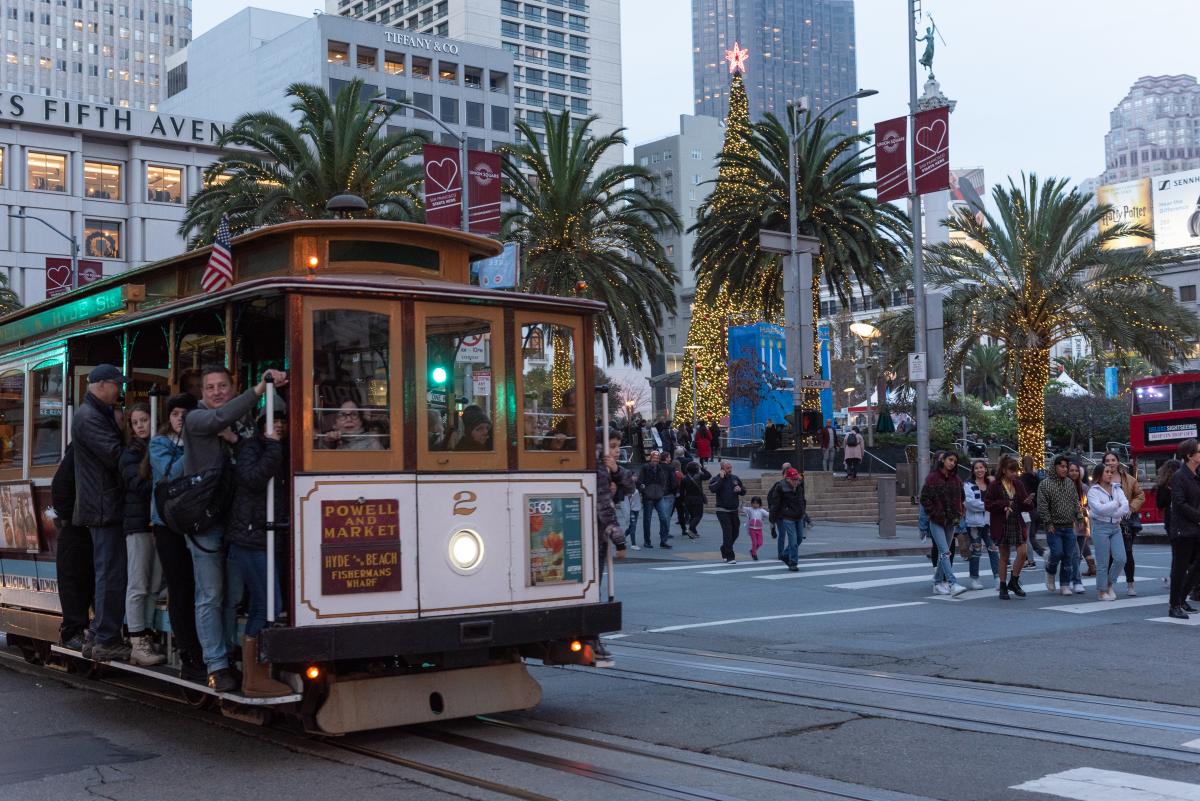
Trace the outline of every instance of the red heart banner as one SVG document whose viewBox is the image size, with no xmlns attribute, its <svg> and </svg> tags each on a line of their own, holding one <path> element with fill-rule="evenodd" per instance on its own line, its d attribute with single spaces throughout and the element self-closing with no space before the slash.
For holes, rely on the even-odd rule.
<svg viewBox="0 0 1200 801">
<path fill-rule="evenodd" d="M 71 277 L 72 273 L 71 262 L 70 258 L 48 257 L 45 260 L 45 282 L 46 298 L 49 299 L 71 291 Z M 103 263 L 97 260 L 79 260 L 79 273 L 78 286 L 83 286 L 103 278 Z"/>
<path fill-rule="evenodd" d="M 451 228 L 459 228 L 461 221 L 462 193 L 461 174 L 458 165 L 459 156 L 456 148 L 440 145 L 426 144 L 423 148 L 425 204 L 426 208 L 426 220 L 428 224 Z"/>
<path fill-rule="evenodd" d="M 915 189 L 918 195 L 950 189 L 949 146 L 948 126 L 949 118 L 949 107 L 941 107 L 917 113 L 914 118 L 914 145 L 913 149 Z"/>
</svg>

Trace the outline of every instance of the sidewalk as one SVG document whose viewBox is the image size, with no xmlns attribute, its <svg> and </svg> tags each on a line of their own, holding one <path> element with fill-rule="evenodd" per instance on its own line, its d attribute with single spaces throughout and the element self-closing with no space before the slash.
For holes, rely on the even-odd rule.
<svg viewBox="0 0 1200 801">
<path fill-rule="evenodd" d="M 800 546 L 800 558 L 917 555 L 928 553 L 929 543 L 921 544 L 916 527 L 897 527 L 897 538 L 880 539 L 877 526 L 847 523 L 815 521 L 814 525 L 806 529 L 804 542 Z M 678 521 L 672 518 L 670 549 L 658 548 L 658 518 L 652 520 L 651 537 L 652 549 L 627 550 L 625 562 L 711 561 L 720 560 L 721 530 L 714 514 L 706 513 L 698 528 L 700 537 L 697 541 L 681 536 Z M 740 534 L 734 546 L 737 559 L 749 561 L 749 538 L 743 518 Z M 764 532 L 764 543 L 759 555 L 761 560 L 775 558 L 777 541 L 771 539 L 768 532 Z M 642 522 L 640 517 L 637 524 L 637 545 L 643 545 Z"/>
</svg>

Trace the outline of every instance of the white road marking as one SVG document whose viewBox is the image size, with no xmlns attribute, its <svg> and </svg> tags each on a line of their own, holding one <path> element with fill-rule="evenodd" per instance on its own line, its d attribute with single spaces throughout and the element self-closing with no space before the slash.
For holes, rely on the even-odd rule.
<svg viewBox="0 0 1200 801">
<path fill-rule="evenodd" d="M 1091 768 L 1079 768 L 1055 774 L 1014 786 L 1010 789 L 1040 793 L 1081 801 L 1176 801 L 1200 801 L 1200 785 L 1143 776 L 1135 774 Z"/>
<path fill-rule="evenodd" d="M 722 620 L 649 629 L 645 633 L 661 633 L 742 623 L 833 615 L 872 611 L 886 609 L 924 605 L 923 601 L 910 602 L 811 612 Z"/>
<path fill-rule="evenodd" d="M 1191 615 L 1187 620 L 1168 617 L 1159 617 L 1147 619 L 1150 622 L 1154 622 L 1167 623 L 1186 626 L 1200 626 L 1200 615 Z M 1197 746 L 1200 749 L 1200 740 L 1196 740 Z"/>
<path fill-rule="evenodd" d="M 905 570 L 923 567 L 920 563 L 912 563 L 908 564 L 894 564 L 852 568 L 840 568 L 825 570 L 790 572 L 781 575 L 755 576 L 756 579 L 774 580 L 802 578 L 818 576 L 850 574 L 868 572 L 892 570 Z M 929 567 L 929 574 L 932 575 L 932 567 Z"/>
<path fill-rule="evenodd" d="M 600 635 L 600 639 L 607 640 L 612 640 L 624 638 L 630 635 L 623 633 L 615 633 L 613 634 L 606 634 Z"/>
<path fill-rule="evenodd" d="M 934 567 L 917 565 L 912 567 L 925 567 L 921 575 L 897 576 L 884 579 L 877 579 L 827 585 L 829 587 L 841 589 L 867 589 L 895 585 L 928 582 L 932 587 Z M 955 572 L 956 578 L 965 579 L 969 578 L 969 571 Z"/>
<path fill-rule="evenodd" d="M 721 566 L 725 564 L 723 561 L 719 562 L 708 562 L 707 561 L 689 564 L 663 567 L 652 567 L 651 570 L 660 571 L 668 571 L 693 570 Z M 809 561 L 816 563 L 830 561 L 827 559 L 814 559 Z"/>
<path fill-rule="evenodd" d="M 1044 609 L 1077 614 L 1087 614 L 1099 612 L 1151 605 L 1160 605 L 1166 603 L 1168 599 L 1162 595 L 1155 595 L 1121 599 L 1114 601 L 1094 601 L 1086 603 L 1071 605 L 1040 607 Z"/>
<path fill-rule="evenodd" d="M 1196 739 L 1182 744 L 1183 747 L 1192 749 L 1196 750 L 1200 750 L 1200 739 Z"/>
<path fill-rule="evenodd" d="M 950 601 L 960 601 L 969 600 L 982 597 L 998 597 L 998 587 L 992 587 L 979 590 L 970 590 L 956 597 L 944 595 L 934 595 L 928 597 L 931 599 Z M 1045 584 L 1036 586 L 1028 586 L 1022 585 L 1022 588 L 1027 594 L 1041 592 L 1046 592 Z M 1020 599 L 1014 596 L 1015 601 Z"/>
<path fill-rule="evenodd" d="M 736 567 L 731 566 L 725 569 L 701 571 L 705 574 L 720 574 L 767 571 L 771 570 L 786 569 L 786 565 L 776 560 L 774 564 L 769 564 L 764 566 Z M 803 561 L 798 562 L 798 566 L 802 569 L 813 567 L 829 567 L 849 565 L 859 565 L 892 561 L 888 559 L 877 559 L 858 559 L 839 561 L 820 562 L 809 564 Z"/>
</svg>

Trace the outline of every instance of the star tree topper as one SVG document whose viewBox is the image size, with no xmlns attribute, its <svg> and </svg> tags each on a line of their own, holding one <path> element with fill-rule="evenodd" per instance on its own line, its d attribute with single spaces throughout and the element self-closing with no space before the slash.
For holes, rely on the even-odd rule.
<svg viewBox="0 0 1200 801">
<path fill-rule="evenodd" d="M 740 47 L 740 43 L 735 41 L 733 49 L 725 51 L 725 59 L 729 65 L 729 72 L 733 74 L 744 74 L 746 70 L 746 63 L 749 53 L 747 49 Z"/>
</svg>

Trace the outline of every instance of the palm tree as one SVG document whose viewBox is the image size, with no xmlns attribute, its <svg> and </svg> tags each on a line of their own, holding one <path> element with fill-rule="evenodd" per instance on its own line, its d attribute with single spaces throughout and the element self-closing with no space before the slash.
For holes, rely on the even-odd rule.
<svg viewBox="0 0 1200 801">
<path fill-rule="evenodd" d="M 722 286 L 739 292 L 758 291 L 767 320 L 782 308 L 783 256 L 759 250 L 758 241 L 761 230 L 787 230 L 789 209 L 788 166 L 790 132 L 800 130 L 795 148 L 798 233 L 819 239 L 822 253 L 814 259 L 813 294 L 818 297 L 822 282 L 846 305 L 855 285 L 875 291 L 883 285 L 885 276 L 903 263 L 905 243 L 909 240 L 907 216 L 894 205 L 876 202 L 873 184 L 862 177 L 875 166 L 866 146 L 869 134 L 844 135 L 830 128 L 839 115 L 799 117 L 793 109 L 786 125 L 770 113 L 746 134 L 753 153 L 745 154 L 726 149 L 720 156 L 722 167 L 731 167 L 733 186 L 743 191 L 747 201 L 715 210 L 707 201 L 699 209 L 694 250 L 698 279 L 707 277 L 711 303 Z M 817 347 L 815 332 L 819 306 L 814 302 L 814 353 Z"/>
<path fill-rule="evenodd" d="M 626 143 L 622 129 L 595 138 L 591 130 L 594 116 L 574 125 L 567 111 L 555 117 L 543 111 L 544 134 L 535 131 L 525 120 L 516 123 L 524 143 L 502 147 L 504 186 L 517 206 L 502 215 L 502 239 L 521 242 L 523 289 L 540 294 L 589 297 L 606 303 L 609 312 L 600 318 L 597 333 L 609 363 L 617 356 L 639 368 L 645 358 L 654 358 L 661 347 L 664 310 L 675 309 L 673 286 L 677 279 L 673 263 L 656 237 L 681 232 L 682 223 L 672 207 L 645 190 L 656 182 L 651 172 L 633 165 L 598 166 L 612 148 L 620 154 Z"/>
<path fill-rule="evenodd" d="M 981 400 L 984 404 L 991 405 L 1005 395 L 1007 383 L 1007 362 L 1003 347 L 996 345 L 975 344 L 968 353 L 965 362 L 965 391 Z"/>
<path fill-rule="evenodd" d="M 197 243 L 211 241 L 222 215 L 227 215 L 233 232 L 294 219 L 316 219 L 334 216 L 324 208 L 331 196 L 351 192 L 368 203 L 363 216 L 387 219 L 412 220 L 421 218 L 420 167 L 406 160 L 419 153 L 425 137 L 416 133 L 385 133 L 388 111 L 361 98 L 362 81 L 356 79 L 341 89 L 333 101 L 320 86 L 294 83 L 286 90 L 298 119 L 296 123 L 269 111 L 242 115 L 218 140 L 219 146 L 229 149 L 205 171 L 205 187 L 191 199 L 179 232 Z"/>
<path fill-rule="evenodd" d="M 1163 370 L 1187 358 L 1190 342 L 1200 335 L 1200 320 L 1156 280 L 1166 263 L 1148 249 L 1108 250 L 1124 236 L 1152 237 L 1152 230 L 1142 225 L 1117 224 L 1101 229 L 1099 224 L 1112 209 L 1106 204 L 1091 206 L 1092 198 L 1058 178 L 1043 182 L 1031 174 L 1019 184 L 997 185 L 991 193 L 997 212 L 984 212 L 981 218 L 961 214 L 945 221 L 946 227 L 970 240 L 933 245 L 928 254 L 927 277 L 930 288 L 946 290 L 947 373 L 954 376 L 969 353 L 984 336 L 1004 344 L 1017 383 L 1018 448 L 1041 462 L 1044 439 L 1044 392 L 1049 376 L 1050 351 L 1056 343 L 1077 335 L 1105 347 L 1142 352 L 1155 369 Z"/>
</svg>

